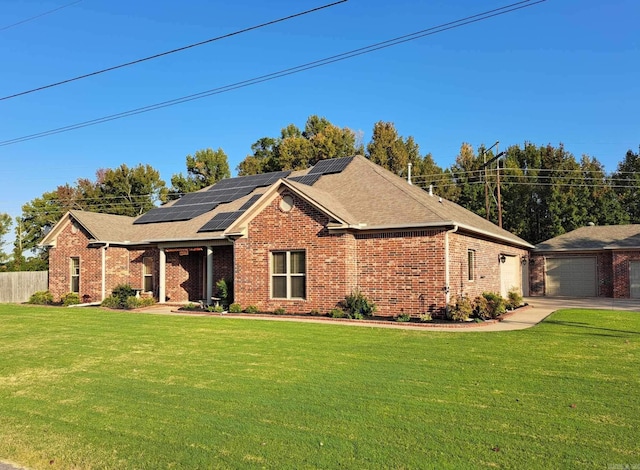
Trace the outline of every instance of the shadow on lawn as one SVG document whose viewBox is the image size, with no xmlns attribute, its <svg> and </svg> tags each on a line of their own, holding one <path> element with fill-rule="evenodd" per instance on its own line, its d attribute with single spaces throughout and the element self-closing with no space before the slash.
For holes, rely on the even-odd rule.
<svg viewBox="0 0 640 470">
<path fill-rule="evenodd" d="M 564 326 L 568 326 L 578 328 L 583 328 L 593 330 L 598 330 L 615 333 L 621 333 L 635 335 L 640 335 L 639 331 L 626 330 L 622 330 L 609 328 L 590 326 L 586 323 L 582 322 L 575 322 L 555 320 L 546 320 L 544 324 L 551 324 Z M 622 335 L 613 334 L 597 333 L 592 333 L 603 336 L 607 336 L 622 337 Z"/>
</svg>

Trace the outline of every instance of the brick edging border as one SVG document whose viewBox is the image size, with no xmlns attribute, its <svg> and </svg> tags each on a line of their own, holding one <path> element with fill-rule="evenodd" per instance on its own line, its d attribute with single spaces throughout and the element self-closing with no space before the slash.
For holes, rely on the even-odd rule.
<svg viewBox="0 0 640 470">
<path fill-rule="evenodd" d="M 369 324 L 374 325 L 383 325 L 391 327 L 396 326 L 406 328 L 447 328 L 456 329 L 481 327 L 497 323 L 509 318 L 519 312 L 532 308 L 531 305 L 525 305 L 515 310 L 507 312 L 496 319 L 492 319 L 481 322 L 439 323 L 425 323 L 395 322 L 391 320 L 360 320 L 344 318 L 335 318 L 319 316 L 284 315 L 264 314 L 249 314 L 245 313 L 239 314 L 211 312 L 202 312 L 178 310 L 171 310 L 172 313 L 189 315 L 189 314 L 201 316 L 216 316 L 239 319 L 248 318 L 263 318 L 278 320 L 313 320 L 318 322 L 337 323 L 349 323 L 363 325 Z"/>
</svg>

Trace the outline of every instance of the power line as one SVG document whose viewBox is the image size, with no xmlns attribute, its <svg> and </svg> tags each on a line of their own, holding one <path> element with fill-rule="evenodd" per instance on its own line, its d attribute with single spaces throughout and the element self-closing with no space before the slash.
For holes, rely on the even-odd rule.
<svg viewBox="0 0 640 470">
<path fill-rule="evenodd" d="M 335 2 L 284 17 L 223 35 L 160 53 L 118 65 L 110 67 L 43 86 L 6 96 L 0 97 L 0 101 L 6 100 L 28 94 L 65 84 L 75 81 L 104 73 L 140 63 L 168 55 L 172 54 L 231 37 L 261 28 L 288 20 L 347 2 L 349 0 L 339 0 Z"/>
<path fill-rule="evenodd" d="M 74 130 L 103 123 L 192 101 L 273 80 L 355 57 L 449 30 L 488 19 L 542 3 L 547 0 L 538 0 L 530 4 L 529 0 L 525 0 L 515 3 L 416 32 L 343 53 L 272 73 L 175 99 L 83 122 L 33 134 L 4 141 L 0 141 L 0 146 L 5 146 Z"/>
<path fill-rule="evenodd" d="M 4 31 L 11 28 L 28 22 L 50 14 L 63 9 L 81 2 L 83 0 L 76 0 L 76 1 L 69 3 L 48 11 L 42 13 L 25 19 L 9 25 L 0 28 L 0 32 Z"/>
</svg>

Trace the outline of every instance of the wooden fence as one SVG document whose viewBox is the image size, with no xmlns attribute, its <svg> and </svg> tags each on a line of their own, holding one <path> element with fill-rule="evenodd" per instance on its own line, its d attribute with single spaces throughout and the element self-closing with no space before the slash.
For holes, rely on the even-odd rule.
<svg viewBox="0 0 640 470">
<path fill-rule="evenodd" d="M 12 272 L 0 273 L 0 303 L 20 303 L 28 301 L 31 295 L 38 291 L 46 291 L 48 288 L 48 271 L 26 271 L 24 272 Z"/>
</svg>

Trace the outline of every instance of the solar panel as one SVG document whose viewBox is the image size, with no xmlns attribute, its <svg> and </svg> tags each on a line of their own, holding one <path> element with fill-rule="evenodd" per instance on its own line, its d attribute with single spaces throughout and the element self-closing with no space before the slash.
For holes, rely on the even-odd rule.
<svg viewBox="0 0 640 470">
<path fill-rule="evenodd" d="M 224 189 L 243 187 L 253 187 L 252 190 L 256 188 L 270 185 L 281 178 L 286 178 L 292 171 L 279 171 L 277 172 L 273 172 L 261 174 L 232 178 L 228 178 L 221 180 L 212 186 L 208 191 L 216 191 Z"/>
<path fill-rule="evenodd" d="M 257 194 L 253 196 L 247 201 L 238 209 L 241 211 L 245 211 L 251 207 L 262 195 L 263 194 Z"/>
<path fill-rule="evenodd" d="M 134 223 L 139 224 L 190 220 L 211 210 L 219 205 L 237 200 L 250 194 L 257 188 L 271 185 L 279 179 L 287 177 L 292 171 L 280 171 L 269 173 L 224 179 L 215 184 L 206 191 L 202 191 L 185 194 L 170 207 L 162 207 L 153 209 L 137 219 Z M 255 202 L 257 198 L 250 203 Z"/>
<path fill-rule="evenodd" d="M 309 174 L 318 174 L 322 175 L 339 173 L 343 171 L 353 159 L 355 157 L 346 157 L 342 158 L 322 160 L 318 162 L 314 166 L 309 172 Z"/>
<path fill-rule="evenodd" d="M 235 222 L 245 211 L 241 210 L 240 211 L 228 212 L 221 213 L 217 214 L 208 222 L 202 227 L 197 232 L 208 232 L 225 230 Z"/>
<path fill-rule="evenodd" d="M 319 173 L 314 173 L 316 174 L 309 174 L 301 176 L 289 178 L 287 179 L 293 181 L 310 186 L 311 186 L 323 175 Z"/>
<path fill-rule="evenodd" d="M 141 216 L 133 224 L 143 224 L 152 223 L 169 222 L 189 220 L 212 210 L 218 205 L 216 204 L 206 203 L 208 204 L 195 204 L 187 206 L 175 206 L 154 208 Z"/>
</svg>

